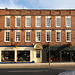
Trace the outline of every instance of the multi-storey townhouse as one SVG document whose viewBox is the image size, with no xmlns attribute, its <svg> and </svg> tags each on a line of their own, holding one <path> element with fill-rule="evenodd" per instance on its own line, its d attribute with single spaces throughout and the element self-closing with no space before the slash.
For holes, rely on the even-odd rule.
<svg viewBox="0 0 75 75">
<path fill-rule="evenodd" d="M 0 62 L 48 62 L 49 60 L 52 62 L 74 62 L 75 60 L 75 10 L 33 10 L 15 9 L 0 9 Z M 49 58 L 49 44 L 50 46 L 50 60 Z M 50 41 L 50 45 L 49 43 Z"/>
</svg>

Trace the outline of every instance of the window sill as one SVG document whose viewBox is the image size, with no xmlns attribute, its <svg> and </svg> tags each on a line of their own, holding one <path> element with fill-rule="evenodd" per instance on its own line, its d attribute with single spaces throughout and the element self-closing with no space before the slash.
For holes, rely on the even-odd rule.
<svg viewBox="0 0 75 75">
<path fill-rule="evenodd" d="M 9 43 L 11 41 L 4 41 L 5 43 Z"/>
<path fill-rule="evenodd" d="M 21 41 L 15 41 L 17 43 Z"/>
<path fill-rule="evenodd" d="M 32 42 L 30 41 L 24 41 L 27 42 Z"/>
<path fill-rule="evenodd" d="M 65 41 L 68 42 L 72 42 L 70 41 Z"/>
</svg>

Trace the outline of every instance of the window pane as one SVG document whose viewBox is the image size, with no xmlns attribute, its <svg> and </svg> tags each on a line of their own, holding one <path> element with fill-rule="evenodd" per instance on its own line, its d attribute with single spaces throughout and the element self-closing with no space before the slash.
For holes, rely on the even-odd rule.
<svg viewBox="0 0 75 75">
<path fill-rule="evenodd" d="M 57 39 L 56 37 L 57 41 L 61 41 L 61 33 L 59 32 L 57 32 Z"/>
<path fill-rule="evenodd" d="M 5 41 L 9 41 L 10 37 L 10 32 L 5 32 L 5 37 L 6 35 L 5 40 Z"/>
<path fill-rule="evenodd" d="M 67 41 L 71 41 L 71 32 L 67 32 Z"/>
<path fill-rule="evenodd" d="M 30 27 L 31 25 L 31 18 L 26 18 L 26 27 Z"/>
<path fill-rule="evenodd" d="M 46 27 L 50 27 L 51 26 L 50 22 L 50 18 L 46 18 Z"/>
<path fill-rule="evenodd" d="M 41 18 L 36 18 L 36 21 L 37 25 L 36 23 L 37 27 L 39 27 L 41 26 Z"/>
<path fill-rule="evenodd" d="M 10 18 L 6 18 L 6 27 L 10 26 Z"/>
<path fill-rule="evenodd" d="M 66 26 L 71 27 L 71 18 L 66 18 Z"/>
<path fill-rule="evenodd" d="M 37 43 L 39 41 L 41 41 L 41 32 L 37 32 L 36 39 Z"/>
<path fill-rule="evenodd" d="M 20 18 L 16 18 L 17 24 L 17 26 L 20 26 Z"/>
<path fill-rule="evenodd" d="M 61 18 L 56 18 L 56 26 L 59 27 L 61 26 Z"/>
<path fill-rule="evenodd" d="M 51 41 L 50 33 L 51 34 L 50 32 L 46 32 L 46 41 Z"/>
<path fill-rule="evenodd" d="M 30 32 L 26 32 L 26 41 L 30 41 Z"/>
<path fill-rule="evenodd" d="M 16 41 L 19 42 L 20 40 L 20 32 L 16 32 Z"/>
</svg>

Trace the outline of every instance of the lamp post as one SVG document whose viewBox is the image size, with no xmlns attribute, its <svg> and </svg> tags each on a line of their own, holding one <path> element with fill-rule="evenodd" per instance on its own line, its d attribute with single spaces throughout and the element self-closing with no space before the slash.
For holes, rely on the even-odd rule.
<svg viewBox="0 0 75 75">
<path fill-rule="evenodd" d="M 50 52 L 50 37 L 49 40 L 49 66 L 50 64 L 50 59 L 51 61 Z M 50 25 L 51 23 L 51 16 L 50 18 Z M 50 33 L 50 29 L 49 28 L 49 33 Z M 51 35 L 52 34 L 50 34 L 50 35 Z"/>
<path fill-rule="evenodd" d="M 50 40 L 49 42 L 49 66 L 50 64 Z"/>
</svg>

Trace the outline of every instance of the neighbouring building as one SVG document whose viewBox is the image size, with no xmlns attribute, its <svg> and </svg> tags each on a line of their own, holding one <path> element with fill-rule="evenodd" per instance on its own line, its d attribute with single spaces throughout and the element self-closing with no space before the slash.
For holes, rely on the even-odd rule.
<svg viewBox="0 0 75 75">
<path fill-rule="evenodd" d="M 3 62 L 49 62 L 49 60 L 52 62 L 75 62 L 75 10 L 42 10 L 37 10 L 19 9 L 0 9 L 0 60 L 1 64 Z M 50 59 L 49 58 L 49 44 L 50 46 Z M 50 41 L 50 44 L 49 43 Z"/>
</svg>

